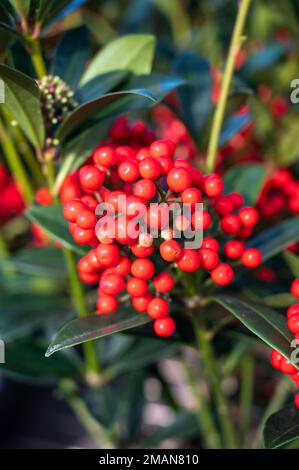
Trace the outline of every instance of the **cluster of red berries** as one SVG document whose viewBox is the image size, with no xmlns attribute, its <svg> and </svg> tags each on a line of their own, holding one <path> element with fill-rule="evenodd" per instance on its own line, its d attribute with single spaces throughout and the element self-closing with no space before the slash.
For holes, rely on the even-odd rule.
<svg viewBox="0 0 299 470">
<path fill-rule="evenodd" d="M 257 204 L 257 207 L 261 215 L 265 218 L 274 218 L 280 216 L 287 210 L 296 215 L 299 215 L 299 182 L 295 179 L 290 171 L 286 169 L 278 169 L 271 177 L 267 179 Z"/>
<path fill-rule="evenodd" d="M 107 140 L 102 144 L 109 145 L 114 147 L 123 146 L 128 146 L 134 149 L 138 149 L 149 146 L 155 139 L 155 135 L 153 131 L 148 127 L 146 123 L 140 120 L 133 123 L 130 123 L 126 116 L 122 116 L 117 118 L 109 131 Z"/>
<path fill-rule="evenodd" d="M 9 221 L 9 220 L 23 212 L 25 206 L 23 198 L 16 183 L 9 174 L 5 167 L 2 165 L 0 165 L 0 194 L 1 198 L 0 207 L 0 223 L 3 224 Z"/>
<path fill-rule="evenodd" d="M 271 363 L 273 367 L 279 370 L 283 373 L 291 376 L 291 377 L 299 390 L 299 368 L 296 367 L 276 350 L 272 350 L 271 357 Z M 289 330 L 295 335 L 295 341 L 299 346 L 299 304 L 295 304 L 288 308 L 287 313 L 287 322 Z M 292 283 L 290 290 L 292 295 L 297 299 L 299 299 L 299 279 L 295 279 Z M 295 405 L 299 410 L 299 392 L 295 396 Z"/>
<path fill-rule="evenodd" d="M 174 285 L 174 278 L 168 271 L 174 268 L 193 273 L 201 268 L 210 273 L 213 282 L 222 287 L 232 282 L 235 273 L 228 261 L 239 261 L 248 268 L 257 268 L 261 262 L 261 254 L 256 248 L 245 248 L 244 240 L 251 236 L 254 227 L 258 221 L 258 211 L 252 207 L 242 207 L 244 202 L 240 193 L 223 194 L 224 188 L 222 178 L 217 174 L 203 175 L 186 161 L 174 159 L 176 146 L 169 140 L 154 141 L 148 148 L 142 147 L 139 151 L 127 146 L 101 146 L 94 151 L 92 158 L 93 162 L 82 166 L 76 176 L 72 175 L 62 192 L 64 218 L 68 219 L 70 231 L 76 243 L 93 247 L 78 263 L 79 274 L 83 283 L 98 284 L 97 314 L 113 313 L 118 309 L 119 297 L 125 290 L 129 294 L 134 308 L 139 312 L 146 312 L 154 321 L 154 331 L 161 336 L 170 336 L 175 330 L 175 322 L 169 315 L 169 293 Z M 199 249 L 185 248 L 176 235 L 177 231 L 169 227 L 169 208 L 176 202 L 191 207 L 190 220 L 183 215 L 176 216 L 172 225 L 181 232 L 190 226 L 195 229 L 202 228 L 204 236 L 202 245 Z M 144 211 L 140 217 L 148 229 L 157 229 L 157 238 L 137 227 L 133 235 L 128 229 L 141 203 Z M 98 202 L 103 202 L 107 210 L 105 215 L 97 216 Z M 109 228 L 111 220 L 115 229 L 112 234 Z M 160 269 L 154 261 L 158 253 Z M 203 210 L 198 209 L 197 203 L 205 205 Z M 222 262 L 220 256 L 226 257 L 227 262 Z M 219 236 L 219 242 L 213 234 Z"/>
</svg>

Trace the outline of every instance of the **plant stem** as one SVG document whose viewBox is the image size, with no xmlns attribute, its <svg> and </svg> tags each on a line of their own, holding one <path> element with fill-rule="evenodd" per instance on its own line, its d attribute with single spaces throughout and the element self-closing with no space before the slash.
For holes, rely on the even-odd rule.
<svg viewBox="0 0 299 470">
<path fill-rule="evenodd" d="M 0 118 L 0 135 L 1 145 L 10 169 L 15 179 L 19 185 L 21 189 L 24 199 L 28 202 L 34 200 L 34 192 L 28 179 L 27 175 L 17 152 L 9 134 L 5 128 Z"/>
<path fill-rule="evenodd" d="M 246 437 L 246 434 L 250 427 L 251 412 L 253 393 L 253 389 L 254 381 L 253 383 L 254 373 L 254 361 L 250 354 L 243 355 L 241 362 L 241 378 L 240 401 L 240 414 L 239 421 L 241 438 L 242 443 Z"/>
<path fill-rule="evenodd" d="M 201 431 L 202 438 L 205 443 L 206 448 L 212 449 L 216 449 L 221 447 L 220 442 L 219 435 L 215 426 L 214 420 L 212 415 L 208 401 L 204 398 L 198 389 L 198 385 L 195 379 L 193 370 L 189 365 L 185 357 L 183 363 L 186 373 L 189 384 L 194 393 L 194 396 L 196 400 L 197 415 L 199 427 L 200 427 Z"/>
<path fill-rule="evenodd" d="M 47 71 L 42 54 L 39 41 L 40 40 L 31 38 L 29 40 L 28 38 L 28 43 L 31 48 L 32 53 L 31 56 L 31 60 L 35 70 L 37 77 L 40 79 L 47 75 Z"/>
<path fill-rule="evenodd" d="M 237 448 L 237 441 L 226 398 L 223 393 L 221 387 L 220 378 L 217 365 L 216 360 L 211 342 L 209 333 L 205 326 L 203 317 L 198 309 L 192 316 L 194 324 L 195 332 L 198 345 L 201 356 L 214 397 L 216 403 L 218 416 L 226 448 Z"/>
<path fill-rule="evenodd" d="M 219 100 L 215 112 L 213 120 L 209 144 L 207 154 L 206 168 L 207 172 L 213 172 L 215 168 L 217 152 L 221 130 L 223 123 L 225 110 L 230 88 L 237 54 L 244 38 L 242 37 L 245 23 L 247 16 L 251 0 L 240 0 L 238 9 L 238 13 L 229 50 L 228 56 L 222 80 Z"/>
</svg>

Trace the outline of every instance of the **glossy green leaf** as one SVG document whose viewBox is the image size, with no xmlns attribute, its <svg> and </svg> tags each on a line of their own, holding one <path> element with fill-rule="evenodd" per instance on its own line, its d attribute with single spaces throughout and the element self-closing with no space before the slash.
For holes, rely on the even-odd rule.
<svg viewBox="0 0 299 470">
<path fill-rule="evenodd" d="M 57 383 L 58 380 L 64 378 L 75 378 L 80 376 L 80 363 L 74 354 L 71 355 L 63 353 L 48 359 L 44 357 L 43 350 L 43 345 L 39 344 L 35 344 L 34 339 L 32 338 L 25 340 L 19 340 L 15 342 L 7 344 L 5 348 L 5 364 L 0 364 L 0 369 L 1 375 L 22 382 L 38 385 L 48 385 Z"/>
<path fill-rule="evenodd" d="M 69 4 L 69 0 L 39 0 L 39 3 L 37 11 L 37 19 L 42 23 L 51 19 L 60 11 L 64 8 Z"/>
<path fill-rule="evenodd" d="M 121 114 L 126 108 L 122 107 L 126 102 L 126 98 L 138 97 L 149 100 L 153 105 L 156 101 L 152 94 L 147 90 L 131 90 L 129 91 L 124 91 L 107 94 L 95 100 L 86 103 L 80 106 L 68 116 L 58 129 L 56 135 L 56 137 L 61 143 L 82 124 L 88 119 L 96 116 L 97 120 L 107 118 L 111 115 Z M 129 105 L 127 110 L 131 109 Z"/>
<path fill-rule="evenodd" d="M 267 260 L 283 251 L 286 247 L 298 240 L 299 226 L 299 217 L 294 217 L 296 218 L 289 219 L 277 225 L 262 232 L 248 242 L 247 247 L 253 247 L 258 248 L 261 252 L 263 256 L 263 261 Z"/>
<path fill-rule="evenodd" d="M 13 17 L 15 16 L 16 12 L 10 1 L 11 0 L 2 0 L 0 5 L 4 10 L 4 11 Z"/>
<path fill-rule="evenodd" d="M 40 206 L 32 206 L 26 211 L 26 215 L 30 221 L 39 225 L 47 234 L 50 238 L 61 243 L 64 246 L 80 254 L 86 254 L 88 248 L 77 245 L 73 240 L 68 227 L 68 224 L 62 213 L 62 206 L 57 204 L 58 205 Z"/>
<path fill-rule="evenodd" d="M 30 0 L 9 0 L 12 5 L 17 12 L 22 15 L 26 16 L 29 14 L 30 4 Z"/>
<path fill-rule="evenodd" d="M 257 304 L 229 296 L 214 296 L 213 300 L 222 306 L 230 312 L 237 318 L 251 331 L 261 339 L 269 346 L 281 352 L 284 356 L 290 360 L 293 350 L 291 347 L 293 336 L 288 329 L 286 319 L 280 314 L 265 306 Z"/>
<path fill-rule="evenodd" d="M 10 340 L 21 336 L 35 328 L 46 324 L 48 320 L 56 315 L 62 315 L 62 313 L 66 308 L 65 302 L 58 297 L 47 295 L 33 295 L 29 293 L 17 294 L 10 295 L 2 293 L 0 297 L 0 338 L 4 340 Z"/>
<path fill-rule="evenodd" d="M 289 251 L 285 251 L 284 253 L 284 257 L 289 267 L 295 278 L 299 278 L 299 257 L 295 254 Z"/>
<path fill-rule="evenodd" d="M 106 384 L 100 387 L 94 388 L 89 388 L 84 391 L 84 401 L 88 409 L 91 414 L 100 424 L 106 428 L 110 429 L 114 425 L 117 414 L 119 407 L 119 398 L 117 393 L 113 389 L 110 384 Z"/>
<path fill-rule="evenodd" d="M 156 41 L 154 36 L 147 34 L 133 34 L 129 35 L 123 36 L 112 41 L 106 46 L 95 56 L 82 78 L 81 84 L 84 84 L 97 76 L 108 72 L 124 70 L 132 72 L 138 75 L 150 73 L 153 60 Z"/>
<path fill-rule="evenodd" d="M 62 79 L 74 90 L 75 90 L 79 82 L 85 68 L 85 65 L 89 56 L 89 43 L 88 30 L 84 25 L 66 32 L 58 46 L 56 53 L 52 71 L 53 75 L 57 75 Z"/>
<path fill-rule="evenodd" d="M 112 90 L 117 86 L 121 84 L 128 75 L 126 70 L 120 71 L 108 72 L 94 78 L 83 85 L 78 89 L 75 95 L 75 99 L 81 104 L 82 104 L 95 99 L 107 93 Z"/>
<path fill-rule="evenodd" d="M 280 166 L 289 166 L 293 164 L 299 160 L 299 148 L 298 137 L 299 129 L 298 114 L 292 113 L 294 114 L 288 114 L 284 119 L 282 123 L 282 128 L 278 135 L 276 139 L 275 147 L 273 148 L 273 152 L 275 160 Z"/>
<path fill-rule="evenodd" d="M 92 340 L 98 339 L 104 336 L 110 335 L 118 332 L 127 330 L 151 322 L 151 319 L 146 315 L 135 314 L 131 310 L 120 312 L 114 315 L 92 315 L 82 319 L 78 319 L 71 321 L 63 326 L 54 339 L 48 348 L 46 355 L 47 357 L 56 352 L 57 351 L 67 348 Z"/>
<path fill-rule="evenodd" d="M 283 409 L 270 416 L 266 422 L 264 429 L 264 441 L 266 449 L 276 449 L 281 447 L 299 438 L 299 414 L 297 409 L 293 405 Z"/>
<path fill-rule="evenodd" d="M 240 165 L 236 165 L 230 168 L 226 173 L 224 177 L 225 191 L 226 193 L 235 192 L 240 192 L 244 196 L 246 205 L 254 205 L 261 191 L 263 184 L 265 180 L 267 170 L 264 165 L 252 164 L 244 164 Z"/>
<path fill-rule="evenodd" d="M 23 130 L 25 134 L 35 147 L 42 148 L 44 142 L 45 134 L 43 119 L 40 107 L 40 96 L 38 87 L 35 81 L 23 74 L 5 65 L 0 64 L 0 76 L 5 84 L 5 104 L 20 126 Z"/>
</svg>

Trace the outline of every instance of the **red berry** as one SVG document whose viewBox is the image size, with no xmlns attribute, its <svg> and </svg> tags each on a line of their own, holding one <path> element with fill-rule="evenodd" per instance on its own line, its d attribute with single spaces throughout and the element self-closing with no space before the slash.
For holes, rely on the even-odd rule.
<svg viewBox="0 0 299 470">
<path fill-rule="evenodd" d="M 94 242 L 95 241 L 95 237 L 94 230 L 90 229 L 83 229 L 76 225 L 72 230 L 72 235 L 75 242 L 81 245 L 88 245 Z"/>
<path fill-rule="evenodd" d="M 177 168 L 173 167 L 169 172 L 167 176 L 167 184 L 169 188 L 175 192 L 182 192 L 184 191 L 191 186 L 192 182 L 192 176 L 190 172 L 186 169 L 181 167 Z"/>
<path fill-rule="evenodd" d="M 118 175 L 122 181 L 131 183 L 132 182 L 136 181 L 139 177 L 140 176 L 138 166 L 136 161 L 136 163 L 132 161 L 124 161 L 119 165 L 118 170 Z"/>
<path fill-rule="evenodd" d="M 147 247 L 140 245 L 139 241 L 138 243 L 133 244 L 130 248 L 132 252 L 136 257 L 141 258 L 146 258 L 150 256 L 154 253 L 155 248 L 153 244 L 151 246 Z"/>
<path fill-rule="evenodd" d="M 224 216 L 230 214 L 234 209 L 234 205 L 230 197 L 231 196 L 226 195 L 218 198 L 215 202 L 214 208 L 215 208 L 216 213 L 220 215 L 220 216 Z"/>
<path fill-rule="evenodd" d="M 80 197 L 81 195 L 81 190 L 79 186 L 78 177 L 78 172 L 76 171 L 66 177 L 61 187 L 60 194 L 60 199 L 63 204 L 72 200 Z"/>
<path fill-rule="evenodd" d="M 152 294 L 149 293 L 145 295 L 138 297 L 133 297 L 132 300 L 132 304 L 136 311 L 140 313 L 143 313 L 147 311 L 147 308 L 149 303 L 152 299 L 153 298 Z"/>
<path fill-rule="evenodd" d="M 204 182 L 203 184 L 204 190 L 207 196 L 210 197 L 215 197 L 220 196 L 224 188 L 223 182 L 221 177 L 216 174 L 212 174 L 204 178 Z"/>
<path fill-rule="evenodd" d="M 138 237 L 139 233 L 137 224 L 134 223 L 136 222 L 131 221 L 125 216 L 119 216 L 115 221 L 115 237 L 117 241 L 123 245 L 130 245 L 134 243 Z M 134 224 L 133 226 L 131 225 Z"/>
<path fill-rule="evenodd" d="M 280 368 L 282 358 L 282 354 L 277 351 L 273 349 L 271 352 L 271 365 L 275 368 L 279 370 L 280 370 L 281 366 Z"/>
<path fill-rule="evenodd" d="M 262 258 L 260 251 L 254 248 L 249 248 L 244 251 L 241 257 L 241 261 L 244 266 L 250 268 L 255 268 L 259 266 L 261 264 Z"/>
<path fill-rule="evenodd" d="M 217 240 L 215 238 L 211 237 L 207 237 L 203 239 L 201 248 L 205 248 L 210 249 L 216 252 L 220 251 L 219 250 L 219 244 Z"/>
<path fill-rule="evenodd" d="M 108 146 L 104 146 L 97 149 L 96 149 L 93 155 L 93 159 L 95 164 L 100 164 L 108 168 L 109 168 L 116 164 L 117 158 L 115 152 L 115 151 L 112 147 Z"/>
<path fill-rule="evenodd" d="M 89 252 L 87 255 L 87 259 L 90 266 L 95 270 L 99 271 L 102 267 L 101 263 L 99 263 L 99 262 L 96 255 L 96 249 L 94 249 L 90 251 Z"/>
<path fill-rule="evenodd" d="M 80 198 L 81 200 L 84 204 L 90 211 L 95 212 L 97 207 L 99 203 L 96 198 L 95 198 L 91 195 L 85 195 Z"/>
<path fill-rule="evenodd" d="M 146 158 L 139 163 L 139 171 L 142 178 L 150 180 L 155 180 L 160 176 L 161 168 L 159 161 L 155 159 L 150 157 L 151 158 Z"/>
<path fill-rule="evenodd" d="M 178 261 L 182 256 L 183 254 L 183 249 L 179 243 L 177 241 L 173 240 L 165 240 L 160 246 L 160 252 L 161 256 L 165 261 L 170 262 Z"/>
<path fill-rule="evenodd" d="M 79 200 L 72 200 L 70 201 L 65 203 L 63 207 L 63 214 L 65 218 L 66 219 L 70 222 L 72 223 L 76 223 L 77 218 L 80 212 L 81 212 L 86 209 L 86 208 L 83 203 Z"/>
<path fill-rule="evenodd" d="M 136 156 L 136 160 L 140 161 L 139 162 L 143 161 L 143 160 L 151 157 L 149 151 L 146 147 L 144 147 L 139 150 Z"/>
<path fill-rule="evenodd" d="M 217 253 L 213 250 L 205 248 L 201 248 L 199 251 L 200 261 L 201 266 L 205 269 L 207 270 L 211 270 L 215 268 L 218 264 L 219 260 L 219 257 Z"/>
<path fill-rule="evenodd" d="M 147 308 L 147 312 L 150 317 L 155 319 L 159 318 L 163 318 L 169 314 L 169 305 L 167 301 L 159 297 L 154 297 L 149 303 Z"/>
<path fill-rule="evenodd" d="M 35 194 L 35 199 L 38 204 L 44 206 L 52 204 L 53 201 L 52 198 L 51 194 L 48 188 L 44 187 L 38 189 Z M 1 189 L 1 172 L 0 173 L 0 191 Z M 1 170 L 1 166 L 0 169 Z"/>
<path fill-rule="evenodd" d="M 161 337 L 168 337 L 172 335 L 175 331 L 175 324 L 174 320 L 170 317 L 167 317 L 155 320 L 154 325 L 154 330 L 157 335 Z"/>
<path fill-rule="evenodd" d="M 116 266 L 119 261 L 120 257 L 119 249 L 117 245 L 113 244 L 99 244 L 96 250 L 96 255 L 99 262 L 102 266 L 109 268 Z"/>
<path fill-rule="evenodd" d="M 148 288 L 147 283 L 144 279 L 134 278 L 136 277 L 132 277 L 127 281 L 126 288 L 127 292 L 133 297 L 139 297 L 144 295 L 148 292 Z"/>
<path fill-rule="evenodd" d="M 298 369 L 287 359 L 283 356 L 282 357 L 280 365 L 280 370 L 285 374 L 290 375 L 294 374 L 298 372 Z"/>
<path fill-rule="evenodd" d="M 232 235 L 237 233 L 239 231 L 241 223 L 240 222 L 239 218 L 235 215 L 227 215 L 222 218 L 221 223 L 221 228 L 224 234 L 228 235 Z"/>
<path fill-rule="evenodd" d="M 200 266 L 200 258 L 199 254 L 196 250 L 192 249 L 183 249 L 183 254 L 181 258 L 177 261 L 177 264 L 179 268 L 180 269 L 187 272 L 194 272 L 198 270 Z"/>
<path fill-rule="evenodd" d="M 96 270 L 95 269 L 90 263 L 88 257 L 89 256 L 85 256 L 79 260 L 77 267 L 78 267 L 78 271 L 81 272 L 90 274 L 94 274 Z"/>
<path fill-rule="evenodd" d="M 150 200 L 154 198 L 156 194 L 156 187 L 154 183 L 154 182 L 149 179 L 140 179 L 134 186 L 133 191 L 134 195 L 139 197 L 145 200 Z"/>
<path fill-rule="evenodd" d="M 113 313 L 117 310 L 118 306 L 118 302 L 116 298 L 112 295 L 105 295 L 101 294 L 98 299 L 97 301 L 96 308 L 97 314 L 106 314 Z"/>
<path fill-rule="evenodd" d="M 292 284 L 290 289 L 293 296 L 297 298 L 299 298 L 299 279 L 295 279 Z"/>
<path fill-rule="evenodd" d="M 100 273 L 88 273 L 81 271 L 79 273 L 80 281 L 86 284 L 94 284 L 98 283 L 100 275 L 98 274 Z"/>
<path fill-rule="evenodd" d="M 244 203 L 244 199 L 242 195 L 240 193 L 234 192 L 235 193 L 230 193 L 228 196 L 233 204 L 234 207 L 232 208 L 235 210 L 239 209 Z"/>
<path fill-rule="evenodd" d="M 227 258 L 235 260 L 240 258 L 242 255 L 244 251 L 244 243 L 238 240 L 230 240 L 225 243 L 224 248 L 224 253 Z"/>
<path fill-rule="evenodd" d="M 103 293 L 107 295 L 117 295 L 124 289 L 125 285 L 124 278 L 121 276 L 117 274 L 111 273 L 104 273 L 100 280 L 99 289 L 100 293 Z"/>
<path fill-rule="evenodd" d="M 150 145 L 149 151 L 152 157 L 157 158 L 164 156 L 171 158 L 173 158 L 175 150 L 175 146 L 173 142 L 169 140 L 157 140 Z"/>
<path fill-rule="evenodd" d="M 154 229 L 160 229 L 164 227 L 169 221 L 169 209 L 167 205 L 168 204 L 163 203 L 161 204 L 152 204 L 148 207 L 146 217 L 146 222 L 148 226 Z"/>
<path fill-rule="evenodd" d="M 188 170 L 190 172 L 192 172 L 192 166 L 188 161 L 184 160 L 179 160 L 179 159 L 174 161 L 174 167 L 179 168 L 184 168 Z"/>
<path fill-rule="evenodd" d="M 184 191 L 183 192 L 181 195 L 182 202 L 186 204 L 196 204 L 201 202 L 202 198 L 201 191 L 196 188 L 189 188 Z"/>
<path fill-rule="evenodd" d="M 234 275 L 233 269 L 227 264 L 225 263 L 220 263 L 211 273 L 211 277 L 214 283 L 221 286 L 225 286 L 231 283 L 233 279 Z"/>
<path fill-rule="evenodd" d="M 299 332 L 299 313 L 297 314 L 293 314 L 288 320 L 288 327 L 291 332 L 295 334 Z"/>
<path fill-rule="evenodd" d="M 295 304 L 291 306 L 290 306 L 287 311 L 287 318 L 290 318 L 291 316 L 299 314 L 299 304 Z"/>
<path fill-rule="evenodd" d="M 169 157 L 163 156 L 159 158 L 160 169 L 161 175 L 167 175 L 169 172 L 173 167 L 173 162 Z"/>
<path fill-rule="evenodd" d="M 299 409 L 299 393 L 297 393 L 296 395 L 295 393 L 294 402 L 294 403 L 297 409 Z"/>
<path fill-rule="evenodd" d="M 105 173 L 96 167 L 91 165 L 86 165 L 81 168 L 79 173 L 80 183 L 83 189 L 87 192 L 93 192 L 99 190 L 103 184 L 105 180 Z"/>
<path fill-rule="evenodd" d="M 84 229 L 90 229 L 94 228 L 97 222 L 97 218 L 94 213 L 88 210 L 83 210 L 83 211 L 79 213 L 77 217 L 76 222 L 78 225 L 80 227 Z"/>
<path fill-rule="evenodd" d="M 174 285 L 174 281 L 173 277 L 169 274 L 165 272 L 161 272 L 159 275 L 154 278 L 154 286 L 157 291 L 161 293 L 166 293 L 173 289 Z"/>
<path fill-rule="evenodd" d="M 131 266 L 131 272 L 133 276 L 138 278 L 141 279 L 147 280 L 153 277 L 155 270 L 155 268 L 153 262 L 146 258 L 144 259 L 138 259 L 133 262 Z"/>
<path fill-rule="evenodd" d="M 249 227 L 249 228 L 253 227 L 257 224 L 259 217 L 258 213 L 256 209 L 252 207 L 245 207 L 240 210 L 238 214 L 243 226 L 245 227 Z"/>
<path fill-rule="evenodd" d="M 128 275 L 130 272 L 131 266 L 131 262 L 129 258 L 125 256 L 120 256 L 118 263 L 114 267 L 110 268 L 110 272 L 112 272 L 119 275 L 124 277 Z"/>
<path fill-rule="evenodd" d="M 200 230 L 206 230 L 211 226 L 212 222 L 212 218 L 208 211 L 204 210 L 196 210 L 192 215 L 192 224 L 195 229 Z"/>
</svg>

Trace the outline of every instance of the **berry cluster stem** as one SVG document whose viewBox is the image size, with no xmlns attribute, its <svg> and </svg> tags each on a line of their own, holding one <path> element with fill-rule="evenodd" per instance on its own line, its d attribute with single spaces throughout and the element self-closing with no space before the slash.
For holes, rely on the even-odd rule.
<svg viewBox="0 0 299 470">
<path fill-rule="evenodd" d="M 227 401 L 222 391 L 216 360 L 210 338 L 205 326 L 203 316 L 201 315 L 201 311 L 197 310 L 193 315 L 193 319 L 196 337 L 200 353 L 213 394 L 217 408 L 218 416 L 224 440 L 227 448 L 237 448 L 237 441 L 233 424 L 231 418 Z"/>
<path fill-rule="evenodd" d="M 226 105 L 228 98 L 235 64 L 237 55 L 238 52 L 243 40 L 243 31 L 251 0 L 240 0 L 238 9 L 238 13 L 229 50 L 228 56 L 222 80 L 219 100 L 215 112 L 213 120 L 207 155 L 206 168 L 207 172 L 214 172 L 218 147 L 220 135 L 223 123 Z"/>
</svg>

